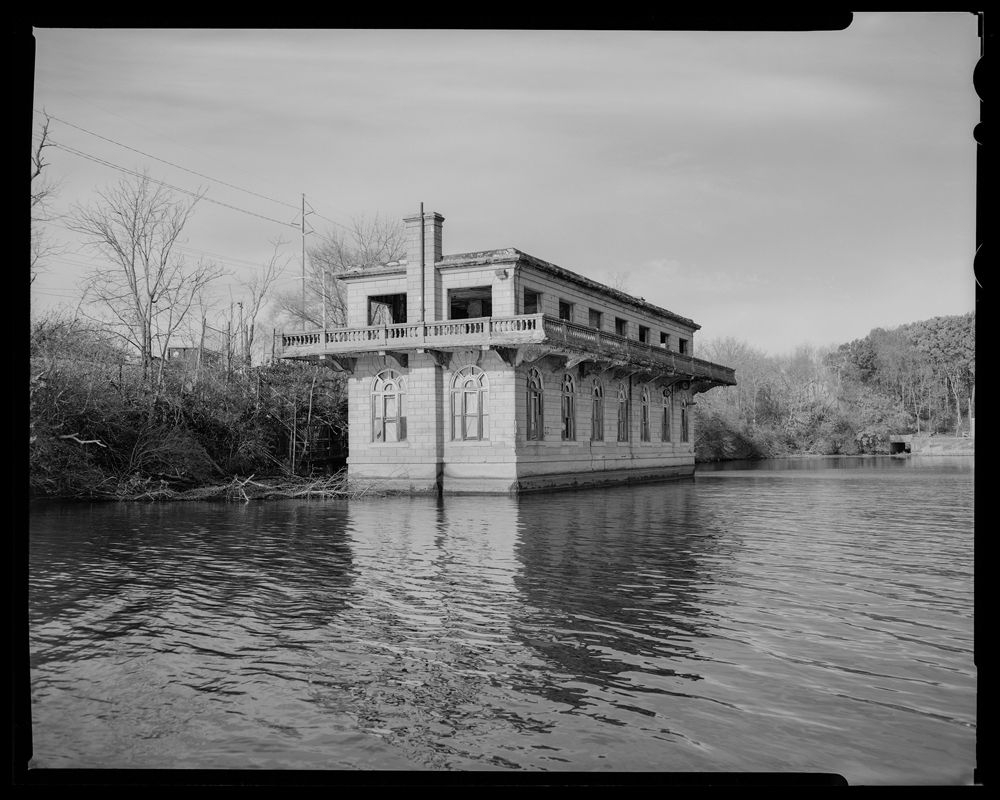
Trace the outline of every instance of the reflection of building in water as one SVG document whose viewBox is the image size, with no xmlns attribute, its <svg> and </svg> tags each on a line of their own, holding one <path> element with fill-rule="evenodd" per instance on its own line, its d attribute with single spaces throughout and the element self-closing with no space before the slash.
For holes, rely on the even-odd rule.
<svg viewBox="0 0 1000 800">
<path fill-rule="evenodd" d="M 616 684 L 619 674 L 635 670 L 670 677 L 698 679 L 688 666 L 677 667 L 678 661 L 697 658 L 696 639 L 703 634 L 704 587 L 713 583 L 719 540 L 705 528 L 692 501 L 695 487 L 691 481 L 667 485 L 610 489 L 595 495 L 574 492 L 557 498 L 525 496 L 518 500 L 521 525 L 517 554 L 520 568 L 516 581 L 526 605 L 515 627 L 520 638 L 556 667 L 587 682 L 605 686 Z"/>
<path fill-rule="evenodd" d="M 320 659 L 311 682 L 311 700 L 324 707 L 349 713 L 362 731 L 383 738 L 412 765 L 442 769 L 450 768 L 531 766 L 505 760 L 502 744 L 539 731 L 540 723 L 511 705 L 508 687 L 531 684 L 547 665 L 513 634 L 510 624 L 524 605 L 515 583 L 518 511 L 515 497 L 448 497 L 447 502 L 427 497 L 390 497 L 376 503 L 356 502 L 348 506 L 347 528 L 350 533 L 356 579 L 349 607 L 336 619 L 337 646 L 327 663 Z"/>
<path fill-rule="evenodd" d="M 408 259 L 337 275 L 347 286 L 348 328 L 281 335 L 281 353 L 286 358 L 314 360 L 349 374 L 350 478 L 406 491 L 507 492 L 685 476 L 694 473 L 692 410 L 695 395 L 715 386 L 735 384 L 734 370 L 693 357 L 696 322 L 511 248 L 443 256 L 441 214 L 422 212 L 407 219 Z"/>
</svg>

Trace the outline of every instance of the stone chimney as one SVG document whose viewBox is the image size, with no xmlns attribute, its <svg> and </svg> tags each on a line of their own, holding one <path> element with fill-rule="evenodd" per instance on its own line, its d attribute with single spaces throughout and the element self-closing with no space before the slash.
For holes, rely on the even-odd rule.
<svg viewBox="0 0 1000 800">
<path fill-rule="evenodd" d="M 435 264 L 442 259 L 442 224 L 445 218 L 437 212 L 419 212 L 404 218 L 407 240 L 407 321 L 413 323 L 424 321 L 429 322 L 442 318 L 442 301 L 440 297 L 440 280 Z"/>
</svg>

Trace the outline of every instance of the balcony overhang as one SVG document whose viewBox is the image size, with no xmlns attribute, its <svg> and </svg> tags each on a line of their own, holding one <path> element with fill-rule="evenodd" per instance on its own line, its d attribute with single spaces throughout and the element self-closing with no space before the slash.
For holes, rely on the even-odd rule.
<svg viewBox="0 0 1000 800">
<path fill-rule="evenodd" d="M 368 354 L 381 355 L 391 354 L 401 364 L 406 353 L 430 352 L 440 366 L 447 366 L 452 353 L 468 349 L 494 350 L 507 365 L 516 366 L 547 358 L 558 359 L 564 369 L 579 368 L 583 375 L 612 370 L 621 379 L 630 376 L 641 382 L 654 381 L 665 388 L 686 382 L 691 391 L 699 393 L 715 386 L 736 385 L 733 369 L 645 343 L 541 314 L 440 321 L 280 334 L 280 357 L 291 359 L 319 361 L 339 370 L 353 371 L 356 357 Z"/>
</svg>

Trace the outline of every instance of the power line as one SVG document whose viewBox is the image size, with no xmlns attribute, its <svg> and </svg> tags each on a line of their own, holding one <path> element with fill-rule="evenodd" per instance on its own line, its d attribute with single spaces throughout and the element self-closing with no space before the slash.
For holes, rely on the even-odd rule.
<svg viewBox="0 0 1000 800">
<path fill-rule="evenodd" d="M 173 249 L 193 255 L 204 256 L 223 264 L 229 264 L 237 268 L 246 267 L 260 268 L 262 263 L 265 259 L 253 261 L 220 254 L 209 251 L 192 248 L 185 245 L 176 244 Z M 82 267 L 91 267 L 98 266 L 99 259 L 88 261 L 69 258 L 64 254 L 58 257 L 62 263 Z M 71 233 L 79 233 L 71 228 L 52 221 L 45 221 L 45 225 L 58 228 Z M 47 259 L 46 263 L 50 263 Z"/>
<path fill-rule="evenodd" d="M 298 224 L 272 218 L 237 206 L 213 199 L 205 195 L 156 179 L 93 155 L 54 141 L 52 141 L 52 146 L 91 161 L 139 178 L 145 178 L 157 184 L 193 197 L 252 216 L 281 225 L 298 229 Z"/>
<path fill-rule="evenodd" d="M 36 113 L 103 140 L 154 160 L 205 179 L 299 211 L 300 207 L 207 175 L 153 155 L 110 138 L 101 135 L 44 111 L 33 109 Z M 301 229 L 301 224 L 278 220 L 200 195 L 185 189 L 151 179 L 160 184 L 195 197 L 204 197 L 207 201 L 273 222 L 297 229 Z M 56 147 L 88 159 L 95 162 L 132 175 L 139 176 L 136 172 L 97 157 L 55 142 L 49 139 L 49 143 Z M 338 227 L 349 233 L 353 232 L 351 228 L 316 211 L 310 204 L 306 203 L 309 214 L 313 214 L 329 223 Z M 34 134 L 34 139 L 40 139 L 40 135 Z"/>
<path fill-rule="evenodd" d="M 155 160 L 205 179 L 290 208 L 298 210 L 297 206 L 276 199 L 204 174 L 150 154 L 127 145 L 118 141 L 101 135 L 82 127 L 50 114 L 34 109 L 36 113 L 44 114 L 48 118 L 57 121 L 102 140 Z"/>
</svg>

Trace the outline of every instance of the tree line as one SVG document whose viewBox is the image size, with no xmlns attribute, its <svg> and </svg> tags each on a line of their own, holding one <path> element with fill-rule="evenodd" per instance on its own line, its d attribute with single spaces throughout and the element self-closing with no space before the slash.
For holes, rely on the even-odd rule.
<svg viewBox="0 0 1000 800">
<path fill-rule="evenodd" d="M 937 317 L 888 329 L 876 328 L 863 338 L 825 350 L 802 346 L 786 356 L 770 356 L 735 338 L 702 344 L 699 356 L 735 368 L 738 386 L 715 389 L 699 396 L 696 408 L 696 456 L 701 460 L 769 457 L 796 454 L 873 454 L 889 452 L 889 440 L 892 435 L 913 434 L 967 436 L 973 432 L 975 400 L 975 314 Z"/>
</svg>

